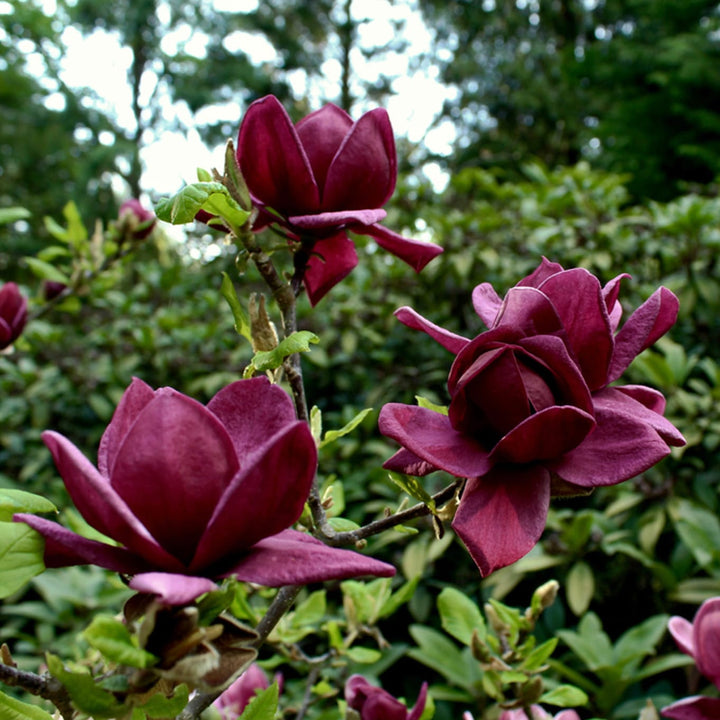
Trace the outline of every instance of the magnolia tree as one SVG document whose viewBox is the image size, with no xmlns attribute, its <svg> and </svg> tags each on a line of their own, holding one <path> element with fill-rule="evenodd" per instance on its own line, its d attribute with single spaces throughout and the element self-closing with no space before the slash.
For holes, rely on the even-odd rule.
<svg viewBox="0 0 720 720">
<path fill-rule="evenodd" d="M 396 184 L 397 162 L 391 125 L 384 109 L 374 109 L 357 120 L 330 104 L 295 124 L 274 96 L 253 102 L 242 121 L 236 147 L 228 141 L 223 172 L 206 173 L 155 208 L 159 219 L 176 224 L 199 221 L 224 234 L 264 280 L 275 307 L 239 298 L 228 276 L 222 286 L 239 332 L 255 351 L 242 377 L 223 388 L 205 405 L 170 387 L 154 388 L 138 377 L 127 387 L 99 443 L 95 465 L 64 435 L 48 428 L 42 438 L 83 522 L 70 529 L 45 516 L 55 510 L 45 498 L 14 490 L 1 491 L 4 550 L 0 570 L 14 570 L 6 597 L 44 569 L 91 564 L 117 574 L 129 591 L 117 614 L 95 616 L 83 635 L 93 657 L 72 663 L 48 652 L 42 673 L 19 669 L 7 644 L 2 647 L 0 717 L 40 720 L 77 718 L 270 718 L 287 711 L 302 719 L 323 699 L 322 716 L 370 720 L 428 720 L 434 712 L 433 692 L 418 674 L 415 701 L 401 702 L 377 684 L 378 669 L 365 676 L 358 670 L 381 655 L 354 643 L 365 632 L 384 645 L 375 625 L 410 599 L 418 581 L 393 584 L 396 567 L 367 553 L 366 540 L 427 515 L 440 536 L 448 520 L 484 577 L 521 559 L 540 541 L 552 497 L 589 494 L 596 487 L 619 484 L 647 471 L 685 441 L 663 414 L 666 401 L 657 390 L 620 380 L 632 361 L 673 326 L 679 306 L 674 294 L 662 286 L 624 320 L 620 299 L 625 273 L 603 285 L 592 273 L 538 257 L 536 270 L 505 292 L 481 282 L 467 297 L 487 329 L 472 339 L 450 332 L 407 306 L 397 310 L 397 320 L 448 350 L 447 407 L 420 398 L 414 406 L 387 399 L 379 417 L 379 431 L 399 447 L 384 465 L 415 503 L 361 525 L 330 515 L 332 498 L 320 491 L 317 448 L 353 430 L 362 418 L 323 434 L 320 414 L 304 384 L 301 356 L 318 337 L 297 327 L 297 303 L 304 292 L 312 305 L 332 303 L 332 291 L 359 263 L 351 234 L 370 236 L 378 246 L 421 271 L 443 248 L 400 235 L 381 224 Z M 468 708 L 463 717 L 510 720 L 587 718 L 583 688 L 559 683 L 545 674 L 558 638 L 538 643 L 533 631 L 559 589 L 554 581 L 539 586 L 524 613 L 494 601 L 481 610 L 458 589 L 445 588 L 439 603 L 444 628 L 468 648 L 463 658 L 489 700 L 484 709 Z M 31 312 L 31 321 L 148 238 L 156 219 L 136 201 L 130 201 L 84 256 L 77 248 L 76 272 L 45 284 L 47 305 Z M 681 649 L 715 685 L 720 677 L 717 600 L 704 605 L 693 623 L 674 617 L 669 626 Z M 0 289 L 0 345 L 8 352 L 29 319 L 27 302 L 13 282 Z M 283 673 L 272 678 L 255 663 L 259 652 L 266 668 L 295 664 L 307 678 L 307 690 L 299 706 L 284 710 Z M 718 718 L 718 699 L 699 696 L 679 700 L 661 711 L 666 717 L 695 720 Z M 306 591 L 306 585 L 341 580 L 346 622 L 327 613 L 324 590 Z M 447 485 L 431 495 L 422 477 L 443 470 Z M 324 666 L 333 667 L 338 686 L 319 681 Z M 311 624 L 323 629 L 323 638 L 303 645 Z M 21 690 L 54 703 L 54 711 L 28 700 Z"/>
</svg>

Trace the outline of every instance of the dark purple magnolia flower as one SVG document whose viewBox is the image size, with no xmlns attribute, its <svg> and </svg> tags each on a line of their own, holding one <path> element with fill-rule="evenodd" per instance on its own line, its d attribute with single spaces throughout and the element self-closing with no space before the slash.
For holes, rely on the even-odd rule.
<svg viewBox="0 0 720 720">
<path fill-rule="evenodd" d="M 705 601 L 698 610 L 692 623 L 676 615 L 669 620 L 668 627 L 679 648 L 694 659 L 699 672 L 710 680 L 720 689 L 720 596 Z M 700 696 L 692 696 L 661 709 L 662 716 L 676 720 L 717 720 L 720 716 L 720 699 Z"/>
<path fill-rule="evenodd" d="M 356 123 L 339 107 L 329 104 L 307 116 L 294 125 L 280 102 L 272 95 L 253 102 L 245 114 L 239 131 L 237 159 L 253 200 L 260 212 L 255 231 L 272 223 L 281 224 L 292 238 L 310 243 L 312 253 L 305 274 L 305 283 L 310 301 L 314 305 L 352 270 L 358 262 L 356 251 L 346 231 L 372 236 L 379 245 L 419 271 L 442 250 L 439 246 L 402 237 L 378 224 L 387 214 L 382 208 L 394 192 L 397 175 L 397 162 L 393 133 L 386 110 L 378 108 L 366 113 Z"/>
<path fill-rule="evenodd" d="M 214 701 L 213 705 L 219 712 L 223 720 L 235 720 L 239 717 L 258 691 L 266 690 L 270 685 L 266 674 L 258 665 L 253 663 L 237 680 Z M 276 676 L 280 683 L 282 676 Z"/>
<path fill-rule="evenodd" d="M 359 713 L 361 720 L 419 720 L 425 707 L 427 696 L 427 683 L 423 683 L 416 703 L 410 711 L 399 701 L 383 689 L 372 685 L 363 677 L 359 675 L 352 675 L 347 681 L 345 687 L 345 696 L 348 706 Z"/>
<path fill-rule="evenodd" d="M 48 302 L 54 299 L 64 292 L 68 285 L 59 281 L 44 280 L 42 286 L 42 292 L 44 300 Z"/>
<path fill-rule="evenodd" d="M 142 240 L 149 236 L 152 232 L 156 223 L 156 217 L 154 213 L 144 208 L 140 201 L 133 198 L 122 203 L 119 210 L 119 217 L 121 221 L 127 216 L 130 220 L 132 237 L 136 240 Z"/>
<path fill-rule="evenodd" d="M 97 469 L 63 436 L 50 430 L 42 435 L 76 507 L 92 527 L 119 543 L 119 547 L 83 538 L 54 522 L 28 514 L 15 514 L 15 520 L 25 522 L 45 537 L 45 562 L 48 567 L 91 564 L 133 576 L 129 586 L 137 591 L 156 594 L 167 604 L 182 605 L 217 587 L 212 580 L 227 577 L 274 587 L 366 575 L 393 576 L 393 567 L 351 551 L 330 548 L 307 534 L 287 528 L 299 518 L 316 470 L 317 451 L 307 424 L 296 419 L 292 401 L 282 389 L 261 377 L 238 381 L 222 389 L 206 406 L 168 387 L 155 390 L 136 378 L 127 389 L 100 443 Z"/>
<path fill-rule="evenodd" d="M 409 308 L 401 308 L 396 314 L 404 324 L 424 331 L 457 356 L 450 370 L 448 388 L 451 399 L 447 415 L 417 406 L 390 404 L 381 409 L 379 430 L 404 446 L 384 467 L 418 476 L 440 469 L 467 480 L 453 526 L 484 575 L 517 560 L 534 547 L 544 528 L 550 496 L 588 493 L 593 487 L 618 483 L 645 471 L 670 452 L 668 445 L 684 445 L 684 438 L 662 415 L 666 401 L 659 392 L 644 386 L 608 386 L 625 370 L 635 356 L 668 330 L 677 316 L 677 298 L 663 287 L 632 314 L 620 331 L 619 276 L 604 287 L 585 269 L 566 270 L 544 259 L 536 271 L 509 291 L 502 301 L 488 284 L 478 286 L 473 293 L 474 308 L 491 329 L 470 340 L 434 325 Z"/>
<path fill-rule="evenodd" d="M 8 281 L 0 289 L 0 350 L 9 347 L 20 335 L 25 325 L 27 318 L 27 300 L 21 293 L 16 283 Z"/>
</svg>

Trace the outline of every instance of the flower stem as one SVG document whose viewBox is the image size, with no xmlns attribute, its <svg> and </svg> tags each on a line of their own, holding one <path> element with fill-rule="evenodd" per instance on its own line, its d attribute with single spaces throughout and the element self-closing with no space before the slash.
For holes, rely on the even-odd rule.
<svg viewBox="0 0 720 720">
<path fill-rule="evenodd" d="M 74 711 L 70 703 L 69 695 L 63 685 L 54 678 L 20 670 L 12 665 L 0 661 L 0 681 L 7 686 L 21 688 L 29 693 L 48 700 L 53 703 L 65 720 L 70 720 L 74 715 Z"/>
</svg>

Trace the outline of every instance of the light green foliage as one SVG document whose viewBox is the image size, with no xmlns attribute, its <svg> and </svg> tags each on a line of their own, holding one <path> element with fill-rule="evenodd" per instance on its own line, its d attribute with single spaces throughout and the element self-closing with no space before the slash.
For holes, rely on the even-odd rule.
<svg viewBox="0 0 720 720">
<path fill-rule="evenodd" d="M 273 683 L 270 687 L 257 693 L 248 705 L 240 717 L 244 720 L 274 720 L 278 706 L 279 691 L 277 683 Z"/>
<path fill-rule="evenodd" d="M 6 720 L 52 720 L 52 715 L 39 707 L 22 702 L 0 691 L 0 715 Z"/>
<path fill-rule="evenodd" d="M 249 217 L 249 212 L 240 207 L 224 185 L 219 182 L 197 182 L 186 186 L 173 196 L 161 200 L 156 206 L 156 213 L 159 218 L 172 224 L 185 224 L 194 220 L 198 212 L 202 210 L 217 217 L 217 222 L 221 227 L 224 222 L 229 228 L 236 230 L 243 226 Z"/>
</svg>

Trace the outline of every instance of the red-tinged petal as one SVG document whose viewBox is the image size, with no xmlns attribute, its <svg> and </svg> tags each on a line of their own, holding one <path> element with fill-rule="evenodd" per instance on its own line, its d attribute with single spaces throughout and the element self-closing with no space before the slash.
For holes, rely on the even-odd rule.
<svg viewBox="0 0 720 720">
<path fill-rule="evenodd" d="M 404 306 L 395 311 L 395 317 L 406 326 L 412 329 L 420 330 L 424 332 L 446 349 L 456 355 L 470 342 L 467 338 L 451 332 L 429 321 L 414 310 L 408 306 Z"/>
<path fill-rule="evenodd" d="M 142 558 L 123 548 L 116 547 L 85 538 L 52 521 L 32 515 L 19 513 L 14 515 L 14 521 L 25 523 L 42 535 L 45 541 L 44 560 L 46 566 L 50 568 L 87 564 L 95 565 L 119 573 L 130 574 L 148 569 L 148 563 Z"/>
<path fill-rule="evenodd" d="M 484 477 L 469 479 L 465 488 L 452 527 L 466 546 L 482 575 L 486 576 L 495 570 L 513 563 L 529 552 L 539 539 L 545 526 L 550 496 L 550 473 L 538 466 L 519 468 L 508 466 L 500 466 Z"/>
<path fill-rule="evenodd" d="M 575 407 L 569 406 L 556 406 L 547 408 L 532 415 L 515 427 L 502 438 L 493 450 L 491 457 L 497 463 L 525 464 L 558 458 L 579 445 L 595 427 L 595 421 L 593 416 Z"/>
<path fill-rule="evenodd" d="M 435 467 L 446 471 L 458 477 L 478 477 L 488 472 L 491 466 L 488 453 L 481 445 L 465 435 L 456 431 L 451 425 L 448 417 L 428 409 L 396 403 L 385 404 L 381 410 L 378 422 L 381 433 L 391 438 L 418 457 Z"/>
<path fill-rule="evenodd" d="M 611 329 L 613 333 L 616 331 L 623 312 L 622 306 L 618 300 L 620 288 L 620 284 L 623 279 L 632 277 L 626 273 L 622 273 L 611 280 L 602 288 L 602 293 L 609 316 Z"/>
<path fill-rule="evenodd" d="M 668 629 L 673 637 L 680 650 L 689 656 L 694 657 L 696 653 L 693 632 L 693 624 L 684 618 L 677 616 L 672 616 L 668 623 Z"/>
<path fill-rule="evenodd" d="M 138 592 L 156 595 L 158 601 L 166 605 L 180 606 L 189 604 L 202 595 L 217 589 L 216 583 L 209 579 L 200 577 L 158 572 L 149 572 L 135 575 L 129 582 L 129 587 Z"/>
<path fill-rule="evenodd" d="M 239 468 L 236 453 L 228 433 L 218 418 L 200 403 L 169 388 L 156 391 L 154 400 L 144 408 L 127 434 L 117 454 L 111 479 L 114 488 L 162 547 L 186 565 L 192 559 L 199 540 L 223 493 Z"/>
<path fill-rule="evenodd" d="M 343 231 L 320 241 L 315 244 L 312 255 L 307 265 L 304 277 L 304 281 L 310 304 L 314 306 L 337 284 L 343 280 L 354 268 L 358 261 L 356 249 L 353 243 Z"/>
<path fill-rule="evenodd" d="M 253 197 L 262 204 L 269 206 L 286 216 L 317 212 L 320 208 L 320 197 L 319 190 L 310 165 L 295 128 L 281 103 L 273 96 L 268 96 L 252 103 L 245 114 L 239 131 L 237 155 L 242 174 Z"/>
<path fill-rule="evenodd" d="M 207 408 L 218 418 L 225 428 L 233 444 L 242 469 L 250 464 L 249 456 L 265 451 L 265 446 L 274 440 L 276 434 L 297 421 L 294 403 L 288 394 L 280 386 L 271 384 L 266 377 L 258 377 L 234 382 L 220 390 L 207 404 Z"/>
<path fill-rule="evenodd" d="M 139 378 L 133 378 L 132 382 L 125 391 L 100 441 L 98 453 L 98 467 L 101 474 L 109 479 L 117 452 L 127 433 L 141 411 L 155 396 L 154 390 Z"/>
<path fill-rule="evenodd" d="M 650 387 L 637 385 L 626 385 L 624 386 L 613 386 L 614 389 L 627 395 L 643 405 L 650 410 L 661 415 L 665 412 L 666 401 L 662 393 Z"/>
<path fill-rule="evenodd" d="M 415 704 L 408 715 L 407 720 L 419 720 L 423 713 L 427 700 L 428 685 L 425 681 L 422 685 Z"/>
<path fill-rule="evenodd" d="M 720 688 L 720 598 L 716 597 L 703 602 L 694 619 L 693 623 L 694 627 L 695 659 L 699 671 Z"/>
<path fill-rule="evenodd" d="M 569 344 L 590 389 L 594 390 L 606 386 L 614 344 L 610 320 L 600 284 L 597 278 L 583 268 L 577 268 L 553 275 L 541 284 L 540 289 L 550 300 L 554 306 L 566 332 Z"/>
<path fill-rule="evenodd" d="M 324 212 L 306 215 L 290 216 L 288 221 L 296 235 L 313 234 L 327 235 L 328 230 L 336 230 L 343 227 L 350 226 L 362 233 L 362 227 L 372 225 L 385 218 L 387 214 L 385 209 L 361 209 Z"/>
<path fill-rule="evenodd" d="M 142 523 L 133 513 L 124 500 L 110 484 L 72 443 L 63 436 L 52 431 L 45 431 L 41 437 L 51 452 L 56 466 L 77 509 L 87 522 L 98 531 L 127 547 L 131 551 L 145 558 L 150 562 L 166 569 L 179 569 L 180 565 L 177 560 L 161 547 Z"/>
<path fill-rule="evenodd" d="M 678 298 L 667 288 L 661 287 L 650 296 L 628 319 L 615 337 L 615 348 L 608 376 L 608 382 L 616 381 L 639 353 L 652 345 L 660 337 L 665 334 L 676 321 L 679 307 Z"/>
<path fill-rule="evenodd" d="M 199 543 L 190 568 L 194 572 L 199 572 L 247 549 L 263 538 L 273 535 L 295 523 L 301 514 L 317 469 L 317 449 L 308 425 L 301 421 L 297 421 L 274 436 L 265 446 L 265 452 L 260 456 L 255 455 L 252 464 L 243 468 L 235 477 L 217 506 Z"/>
<path fill-rule="evenodd" d="M 602 392 L 603 397 L 594 396 L 596 427 L 580 445 L 557 461 L 546 463 L 547 467 L 568 482 L 585 487 L 611 485 L 627 480 L 644 472 L 669 454 L 670 449 L 654 426 L 663 421 L 671 428 L 667 421 L 621 393 L 610 393 L 615 389 L 609 388 Z"/>
<path fill-rule="evenodd" d="M 416 272 L 420 272 L 430 261 L 443 252 L 443 248 L 433 243 L 406 238 L 378 224 L 362 228 L 350 228 L 359 233 L 372 236 L 379 246 L 410 265 Z"/>
<path fill-rule="evenodd" d="M 397 177 L 397 162 L 394 137 L 388 114 L 384 109 L 378 108 L 364 114 L 353 126 L 344 139 L 329 167 L 321 198 L 321 207 L 326 210 L 377 208 L 385 204 L 394 191 Z"/>
<path fill-rule="evenodd" d="M 509 290 L 496 317 L 493 328 L 504 327 L 512 328 L 517 332 L 529 336 L 541 334 L 545 335 L 554 334 L 565 337 L 563 325 L 553 304 L 546 295 L 536 288 L 528 287 L 514 287 Z"/>
<path fill-rule="evenodd" d="M 395 573 L 395 568 L 388 564 L 352 551 L 330 547 L 307 534 L 292 530 L 285 530 L 276 535 L 261 540 L 231 569 L 224 576 L 271 587 L 287 585 L 302 585 L 330 580 L 366 576 L 392 577 Z"/>
<path fill-rule="evenodd" d="M 503 302 L 501 298 L 490 283 L 482 283 L 474 288 L 472 292 L 472 303 L 475 311 L 487 328 L 493 328 Z"/>
<path fill-rule="evenodd" d="M 539 266 L 530 274 L 517 283 L 516 287 L 528 286 L 537 288 L 546 280 L 553 275 L 563 272 L 563 268 L 560 264 L 548 260 L 544 256 Z"/>
<path fill-rule="evenodd" d="M 298 122 L 295 127 L 301 143 L 308 158 L 322 197 L 322 191 L 325 186 L 328 170 L 343 141 L 353 127 L 353 121 L 346 111 L 331 103 L 310 114 Z"/>
<path fill-rule="evenodd" d="M 439 469 L 431 465 L 408 450 L 403 448 L 399 450 L 383 464 L 383 467 L 391 471 L 419 477 L 427 475 Z"/>
<path fill-rule="evenodd" d="M 679 701 L 661 709 L 661 716 L 673 720 L 718 720 L 720 717 L 720 699 L 700 696 L 693 696 Z"/>
</svg>

